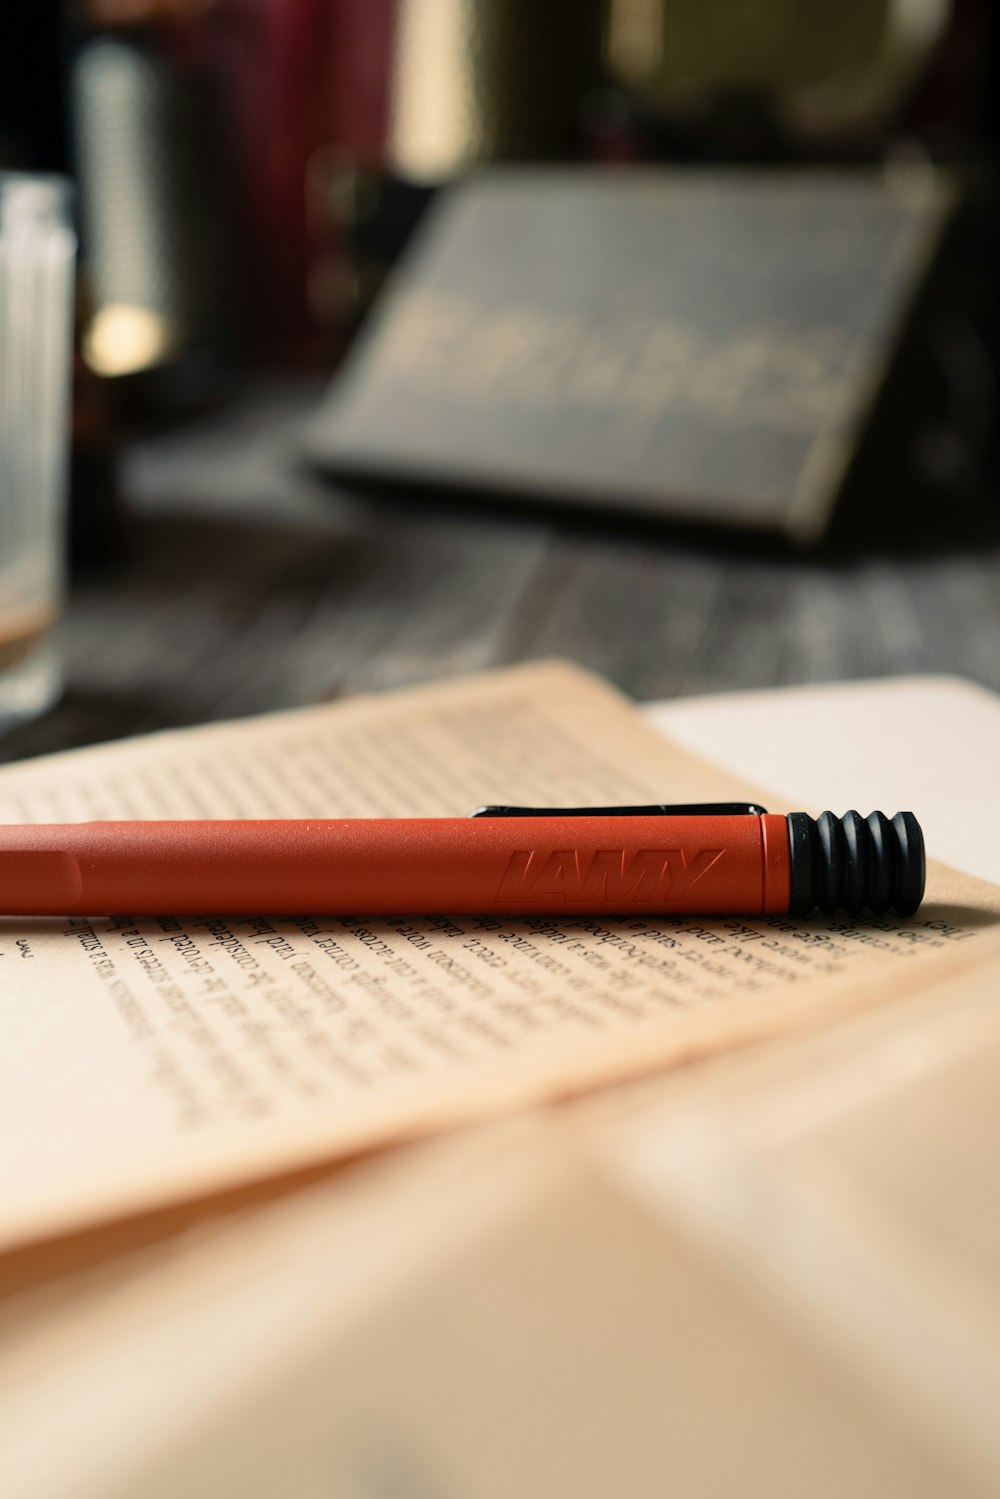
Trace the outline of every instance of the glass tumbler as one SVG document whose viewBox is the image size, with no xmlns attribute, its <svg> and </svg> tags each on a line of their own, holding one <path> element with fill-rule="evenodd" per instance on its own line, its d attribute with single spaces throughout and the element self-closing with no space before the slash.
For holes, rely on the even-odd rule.
<svg viewBox="0 0 1000 1499">
<path fill-rule="evenodd" d="M 59 694 L 61 679 L 56 633 L 64 589 L 66 529 L 66 495 L 74 274 L 76 243 L 69 216 L 69 186 L 62 178 L 0 173 L 0 730 L 46 709 Z"/>
</svg>

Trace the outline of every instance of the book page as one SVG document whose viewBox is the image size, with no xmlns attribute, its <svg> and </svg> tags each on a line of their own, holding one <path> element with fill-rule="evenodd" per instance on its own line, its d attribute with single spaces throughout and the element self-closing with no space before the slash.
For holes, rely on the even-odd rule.
<svg viewBox="0 0 1000 1499">
<path fill-rule="evenodd" d="M 678 1097 L 597 1132 L 619 1170 L 667 1220 L 680 1221 L 716 1262 L 730 1265 L 749 1287 L 756 1287 L 779 1315 L 848 1368 L 858 1385 L 906 1412 L 913 1432 L 935 1433 L 968 1468 L 979 1468 L 986 1493 L 1000 1491 L 1000 1446 L 995 1393 L 1000 1383 L 1000 1174 L 995 1146 L 1000 1126 L 1000 1015 L 996 1004 L 1000 967 L 991 963 L 906 1001 L 797 1042 L 731 1060 Z"/>
<path fill-rule="evenodd" d="M 460 1132 L 398 1173 L 403 1151 L 385 1155 L 358 1175 L 212 1240 L 140 1283 L 112 1288 L 98 1303 L 70 1308 L 51 1337 L 0 1352 L 0 1436 L 6 1492 L 22 1499 L 274 1499 L 275 1495 L 362 1499 L 427 1496 L 662 1499 L 663 1494 L 779 1499 L 842 1495 L 860 1499 L 996 1499 L 996 1469 L 981 1483 L 932 1420 L 910 1423 L 798 1327 L 785 1323 L 740 1275 L 694 1243 L 686 1220 L 670 1222 L 626 1183 L 575 1149 L 552 1123 L 547 1129 Z"/>
<path fill-rule="evenodd" d="M 773 689 L 684 699 L 644 707 L 645 713 L 673 743 L 763 788 L 778 787 L 784 797 L 799 798 L 804 806 L 881 808 L 884 804 L 917 809 L 927 843 L 942 861 L 987 880 L 1000 882 L 1000 800 L 994 793 L 995 769 L 1000 760 L 1000 696 L 972 682 L 955 677 L 917 676 Z"/>
<path fill-rule="evenodd" d="M 998 947 L 997 888 L 934 867 L 925 904 L 915 920 L 618 918 L 446 919 L 72 918 L 0 919 L 0 1246 L 5 1247 L 326 1161 L 520 1105 L 566 1095 L 804 1026 L 887 999 L 973 966 Z M 746 797 L 749 789 L 661 740 L 615 691 L 574 667 L 544 663 L 428 688 L 52 757 L 0 772 L 0 819 L 7 821 L 142 817 L 453 815 L 488 801 L 562 805 Z"/>
</svg>

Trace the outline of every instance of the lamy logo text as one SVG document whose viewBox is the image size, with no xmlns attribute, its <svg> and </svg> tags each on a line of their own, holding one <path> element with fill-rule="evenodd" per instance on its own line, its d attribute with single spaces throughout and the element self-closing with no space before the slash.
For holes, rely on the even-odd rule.
<svg viewBox="0 0 1000 1499">
<path fill-rule="evenodd" d="M 681 902 L 694 882 L 702 877 L 721 857 L 723 850 L 702 850 L 691 854 L 678 849 L 636 850 L 608 849 L 585 853 L 575 850 L 556 850 L 547 854 L 527 849 L 513 852 L 497 892 L 497 901 L 529 902 L 562 898 L 568 902 L 660 902 L 668 898 L 673 902 Z"/>
</svg>

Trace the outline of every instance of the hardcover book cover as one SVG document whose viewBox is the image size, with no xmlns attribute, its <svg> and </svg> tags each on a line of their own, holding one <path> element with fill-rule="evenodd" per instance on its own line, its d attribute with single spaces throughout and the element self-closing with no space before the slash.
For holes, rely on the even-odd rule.
<svg viewBox="0 0 1000 1499">
<path fill-rule="evenodd" d="M 942 238 L 953 195 L 934 175 L 894 177 L 872 172 L 732 172 L 650 169 L 609 173 L 548 169 L 500 169 L 466 181 L 439 199 L 307 433 L 308 458 L 335 477 L 558 502 L 693 522 L 780 531 L 801 542 L 821 536 L 832 516 Z"/>
</svg>

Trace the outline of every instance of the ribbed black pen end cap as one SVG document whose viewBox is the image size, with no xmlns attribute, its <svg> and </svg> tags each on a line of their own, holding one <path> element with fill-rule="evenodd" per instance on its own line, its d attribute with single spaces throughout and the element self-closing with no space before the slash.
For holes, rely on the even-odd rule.
<svg viewBox="0 0 1000 1499">
<path fill-rule="evenodd" d="M 914 814 L 902 811 L 891 818 L 877 811 L 864 818 L 852 810 L 839 817 L 827 811 L 815 819 L 804 813 L 788 813 L 791 874 L 790 913 L 804 915 L 817 910 L 829 915 L 842 910 L 853 916 L 866 911 L 877 915 L 892 911 L 904 917 L 914 913 L 922 901 L 925 883 L 925 859 L 923 835 Z"/>
</svg>

